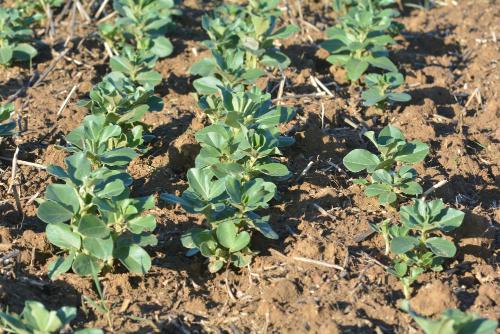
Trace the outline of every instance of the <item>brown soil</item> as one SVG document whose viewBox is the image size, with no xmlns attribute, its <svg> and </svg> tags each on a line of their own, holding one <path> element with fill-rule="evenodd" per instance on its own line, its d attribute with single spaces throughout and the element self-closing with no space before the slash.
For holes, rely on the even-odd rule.
<svg viewBox="0 0 500 334">
<path fill-rule="evenodd" d="M 490 318 L 500 318 L 498 257 L 499 229 L 499 142 L 500 138 L 498 92 L 499 28 L 498 5 L 493 1 L 457 1 L 457 5 L 405 12 L 401 20 L 408 28 L 391 55 L 406 76 L 407 89 L 412 96 L 411 103 L 382 112 L 361 107 L 359 89 L 344 84 L 342 72 L 325 62 L 325 52 L 317 47 L 324 34 L 303 23 L 301 35 L 284 43 L 283 49 L 292 59 L 292 67 L 286 71 L 285 95 L 315 93 L 309 77 L 313 75 L 329 86 L 335 98 L 287 98 L 286 103 L 297 108 L 298 116 L 287 128 L 298 142 L 284 153 L 290 168 L 297 177 L 312 160 L 313 166 L 301 180 L 296 177 L 280 185 L 282 201 L 274 203 L 269 213 L 281 239 L 273 242 L 255 235 L 254 242 L 260 254 L 248 269 L 211 275 L 201 257 L 187 258 L 179 241 L 180 234 L 200 221 L 201 217 L 189 216 L 181 209 L 157 200 L 158 246 L 152 249 L 153 267 L 145 277 L 128 274 L 121 268 L 104 276 L 102 282 L 111 308 L 114 333 L 407 333 L 413 331 L 411 318 L 396 307 L 402 294 L 399 282 L 384 271 L 383 241 L 375 234 L 361 241 L 357 237 L 368 230 L 368 223 L 397 215 L 363 196 L 361 189 L 350 182 L 350 175 L 329 163 L 339 164 L 348 150 L 368 144 L 344 120 L 349 119 L 370 129 L 378 129 L 390 122 L 401 128 L 411 139 L 419 139 L 431 145 L 431 155 L 418 168 L 425 189 L 445 178 L 449 182 L 432 195 L 466 212 L 464 224 L 452 237 L 459 246 L 457 257 L 447 263 L 445 272 L 423 274 L 419 280 L 412 305 L 418 311 L 431 317 L 450 307 L 478 313 Z M 185 190 L 185 174 L 198 150 L 193 133 L 205 124 L 193 97 L 188 67 L 205 54 L 199 42 L 205 38 L 200 26 L 200 18 L 207 5 L 190 0 L 184 3 L 184 15 L 178 18 L 178 30 L 171 35 L 175 48 L 174 55 L 161 61 L 157 67 L 165 79 L 157 91 L 165 103 L 164 111 L 148 115 L 146 120 L 156 137 L 149 153 L 132 163 L 130 171 L 135 180 L 133 188 L 134 196 Z M 37 299 L 52 308 L 68 305 L 80 307 L 83 295 L 98 298 L 91 280 L 69 273 L 53 283 L 46 277 L 47 265 L 56 252 L 44 238 L 44 224 L 36 218 L 36 205 L 33 201 L 53 179 L 42 170 L 21 165 L 16 177 L 25 216 L 18 215 L 13 197 L 7 190 L 11 180 L 10 162 L 2 161 L 0 183 L 0 255 L 20 253 L 0 264 L 0 307 L 20 312 L 26 299 Z M 69 52 L 37 87 L 30 88 L 15 101 L 25 130 L 20 137 L 2 143 L 1 156 L 12 156 L 16 145 L 20 150 L 19 159 L 44 164 L 62 164 L 64 154 L 54 148 L 86 115 L 74 102 L 84 96 L 106 71 L 105 52 L 89 34 L 94 29 L 79 18 Z M 67 17 L 58 24 L 55 40 L 43 39 L 50 46 L 35 60 L 33 73 L 27 67 L 1 69 L 0 94 L 3 100 L 28 83 L 32 74 L 39 75 L 56 60 L 69 30 Z M 306 20 L 321 30 L 335 22 L 326 2 L 306 1 L 301 9 Z M 101 327 L 111 331 L 101 313 L 80 311 L 76 325 Z M 302 257 L 345 266 L 345 272 L 299 261 L 294 257 Z M 73 85 L 80 86 L 58 119 L 57 111 Z M 300 16 L 291 2 L 287 15 L 294 21 Z M 329 216 L 321 215 L 316 205 L 328 210 Z M 270 79 L 274 86 L 280 79 Z"/>
</svg>

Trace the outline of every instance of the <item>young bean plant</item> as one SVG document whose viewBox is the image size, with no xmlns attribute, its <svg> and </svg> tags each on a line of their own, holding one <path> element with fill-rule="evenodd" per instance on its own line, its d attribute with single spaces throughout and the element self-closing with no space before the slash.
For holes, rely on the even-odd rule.
<svg viewBox="0 0 500 334">
<path fill-rule="evenodd" d="M 377 197 L 381 204 L 395 204 L 404 195 L 414 196 L 422 193 L 422 187 L 416 182 L 417 172 L 410 165 L 423 161 L 429 152 L 429 146 L 419 141 L 415 141 L 407 142 L 402 132 L 391 124 L 381 130 L 377 138 L 373 131 L 369 131 L 364 134 L 372 143 L 378 151 L 378 156 L 365 149 L 355 149 L 350 152 L 344 157 L 343 162 L 346 168 L 352 172 L 356 173 L 366 170 L 369 175 L 366 179 L 356 179 L 355 183 L 367 186 L 364 191 L 367 196 L 372 197 Z"/>
<path fill-rule="evenodd" d="M 93 167 L 98 167 L 105 166 L 111 168 L 126 168 L 130 162 L 139 154 L 134 150 L 143 144 L 143 129 L 141 125 L 137 125 L 127 133 L 123 133 L 122 129 L 119 125 L 107 123 L 105 115 L 90 115 L 85 117 L 82 124 L 69 133 L 66 137 L 68 144 L 64 149 L 69 153 L 83 152 L 92 163 Z"/>
<path fill-rule="evenodd" d="M 89 95 L 89 99 L 79 100 L 79 105 L 88 109 L 93 115 L 105 115 L 105 125 L 111 124 L 115 124 L 121 127 L 123 133 L 122 138 L 126 137 L 127 147 L 140 148 L 144 143 L 154 138 L 148 134 L 143 134 L 145 125 L 141 121 L 144 115 L 148 112 L 154 112 L 163 110 L 163 100 L 159 97 L 155 95 L 152 85 L 140 86 L 136 85 L 133 81 L 120 72 L 112 72 L 103 78 L 103 80 L 92 89 Z"/>
<path fill-rule="evenodd" d="M 150 51 L 138 50 L 134 50 L 130 45 L 123 48 L 121 55 L 115 56 L 110 59 L 109 65 L 112 71 L 121 73 L 127 77 L 137 85 L 140 86 L 144 86 L 146 89 L 153 88 L 159 84 L 162 79 L 160 73 L 154 70 L 154 69 L 158 56 Z"/>
<path fill-rule="evenodd" d="M 172 16 L 180 14 L 175 8 L 173 0 L 113 0 L 113 7 L 119 16 L 113 23 L 104 23 L 99 26 L 99 30 L 101 35 L 109 46 L 118 53 L 126 46 L 130 45 L 140 52 L 152 53 L 160 58 L 169 56 L 173 50 L 173 46 L 170 40 L 164 36 L 173 26 Z"/>
<path fill-rule="evenodd" d="M 426 334 L 495 334 L 498 326 L 498 321 L 485 318 L 475 314 L 466 313 L 456 309 L 447 309 L 436 319 L 431 319 L 423 317 L 411 309 L 409 301 L 406 300 L 402 302 L 401 308 L 411 316 L 424 332 Z"/>
<path fill-rule="evenodd" d="M 7 104 L 1 105 L 0 106 L 0 137 L 6 137 L 14 135 L 16 126 L 16 122 L 13 120 L 11 118 L 15 110 L 14 108 L 14 104 L 10 103 Z"/>
<path fill-rule="evenodd" d="M 335 12 L 345 15 L 349 9 L 355 6 L 359 7 L 370 8 L 374 10 L 381 10 L 396 3 L 396 0 L 332 0 L 332 7 Z"/>
<path fill-rule="evenodd" d="M 18 9 L 22 17 L 26 18 L 33 22 L 41 22 L 47 19 L 47 12 L 52 9 L 60 7 L 64 4 L 65 0 L 33 0 L 29 1 L 21 0 L 15 0 L 15 8 Z"/>
<path fill-rule="evenodd" d="M 58 258 L 49 265 L 49 277 L 53 279 L 71 269 L 76 273 L 83 276 L 91 275 L 95 276 L 106 267 L 112 267 L 115 259 L 119 260 L 130 272 L 145 274 L 151 266 L 151 259 L 143 247 L 157 244 L 156 237 L 150 233 L 155 229 L 156 223 L 154 215 L 140 215 L 144 211 L 154 207 L 154 197 L 129 198 L 130 193 L 128 187 L 132 181 L 130 175 L 123 171 L 109 169 L 105 167 L 93 169 L 91 162 L 82 151 L 65 159 L 66 169 L 52 165 L 47 168 L 48 173 L 64 181 L 64 184 L 52 184 L 47 187 L 44 199 L 40 200 L 37 214 L 39 218 L 47 224 L 46 231 L 48 241 L 62 250 L 64 256 Z"/>
<path fill-rule="evenodd" d="M 6 8 L 0 7 L 0 65 L 6 66 L 10 65 L 13 61 L 31 61 L 37 54 L 37 50 L 29 44 L 32 37 L 32 29 L 27 28 L 18 10 L 10 8 Z"/>
<path fill-rule="evenodd" d="M 291 60 L 275 46 L 277 40 L 287 38 L 291 36 L 298 31 L 298 27 L 294 25 L 286 25 L 278 28 L 279 18 L 282 12 L 278 8 L 279 0 L 252 0 L 245 7 L 233 4 L 226 4 L 216 8 L 211 15 L 205 15 L 202 20 L 202 25 L 211 39 L 204 43 L 212 51 L 212 57 L 203 59 L 193 65 L 190 72 L 194 75 L 199 75 L 203 77 L 193 83 L 199 94 L 216 94 L 218 86 L 226 85 L 233 87 L 239 84 L 252 84 L 258 78 L 264 75 L 264 68 L 283 69 L 289 66 Z"/>
<path fill-rule="evenodd" d="M 97 329 L 85 329 L 74 331 L 68 331 L 69 324 L 77 315 L 75 307 L 62 307 L 55 311 L 48 311 L 42 303 L 29 300 L 25 302 L 25 306 L 21 314 L 18 314 L 0 311 L 0 328 L 4 333 L 27 334 L 54 334 L 62 333 L 85 334 L 102 334 L 104 331 Z"/>
<path fill-rule="evenodd" d="M 270 202 L 276 195 L 276 186 L 271 180 L 285 179 L 291 175 L 287 167 L 275 159 L 281 153 L 279 147 L 291 144 L 293 140 L 283 138 L 277 128 L 280 123 L 288 122 L 294 114 L 290 108 L 276 107 L 272 105 L 269 94 L 264 94 L 255 88 L 247 92 L 224 90 L 220 98 L 210 97 L 200 101 L 200 105 L 208 114 L 213 124 L 199 131 L 195 136 L 202 148 L 196 159 L 196 167 L 188 171 L 189 188 L 179 197 L 169 194 L 162 194 L 162 199 L 179 204 L 189 213 L 199 213 L 204 215 L 206 228 L 196 228 L 183 235 L 182 242 L 191 255 L 198 252 L 209 259 L 209 270 L 213 273 L 230 264 L 240 268 L 249 264 L 254 253 L 250 248 L 251 233 L 256 230 L 268 238 L 277 240 L 278 236 L 272 229 L 269 223 L 269 217 L 262 217 L 255 211 L 267 208 Z"/>
<path fill-rule="evenodd" d="M 356 81 L 367 71 L 370 66 L 393 72 L 397 72 L 397 68 L 388 57 L 388 52 L 385 46 L 395 43 L 393 39 L 387 32 L 391 24 L 395 11 L 388 9 L 378 11 L 374 11 L 360 6 L 351 8 L 346 15 L 340 18 L 340 23 L 336 26 L 328 29 L 326 32 L 329 39 L 320 45 L 331 54 L 327 59 L 332 64 L 343 67 L 347 72 L 347 78 L 351 81 Z"/>
<path fill-rule="evenodd" d="M 426 201 L 421 199 L 416 199 L 414 204 L 400 207 L 400 224 L 389 225 L 386 220 L 379 226 L 374 227 L 383 235 L 386 245 L 394 257 L 394 266 L 388 271 L 402 281 L 404 295 L 408 299 L 411 295 L 413 283 L 421 273 L 428 270 L 439 271 L 443 270 L 442 265 L 445 259 L 454 257 L 456 253 L 456 247 L 453 242 L 439 235 L 443 233 L 448 233 L 459 227 L 464 219 L 464 212 L 451 208 L 445 208 L 443 201 L 439 200 Z"/>
<path fill-rule="evenodd" d="M 366 106 L 376 106 L 383 110 L 387 104 L 397 102 L 408 102 L 412 97 L 408 94 L 394 91 L 404 83 L 404 78 L 401 73 L 393 72 L 388 72 L 390 73 L 380 74 L 373 73 L 367 74 L 364 78 L 364 82 L 367 88 L 362 94 L 362 97 Z"/>
</svg>

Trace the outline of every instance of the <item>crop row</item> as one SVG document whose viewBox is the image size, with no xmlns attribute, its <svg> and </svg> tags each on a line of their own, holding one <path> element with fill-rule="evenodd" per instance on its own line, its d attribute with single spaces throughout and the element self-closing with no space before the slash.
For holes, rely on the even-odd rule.
<svg viewBox="0 0 500 334">
<path fill-rule="evenodd" d="M 66 144 L 59 148 L 69 153 L 64 166 L 48 166 L 47 172 L 62 182 L 48 185 L 36 215 L 46 224 L 46 239 L 60 250 L 59 257 L 49 264 L 48 276 L 52 280 L 70 270 L 82 276 L 91 276 L 102 298 L 98 277 L 102 271 L 112 270 L 117 262 L 133 273 L 145 274 L 151 268 L 151 260 L 145 247 L 157 245 L 155 216 L 143 213 L 155 206 L 153 196 L 130 198 L 130 187 L 133 181 L 127 170 L 129 163 L 138 156 L 147 152 L 147 144 L 154 138 L 142 120 L 145 113 L 163 110 L 163 100 L 153 93 L 162 78 L 154 69 L 158 60 L 171 54 L 173 47 L 165 35 L 172 26 L 172 16 L 179 14 L 170 0 L 115 0 L 113 6 L 118 15 L 113 22 L 99 25 L 99 32 L 109 56 L 110 71 L 91 91 L 88 98 L 78 103 L 89 111 L 82 124 L 66 135 Z M 198 105 L 210 122 L 194 135 L 201 148 L 193 167 L 187 172 L 188 188 L 180 195 L 162 194 L 161 199 L 180 205 L 188 212 L 205 216 L 203 227 L 193 228 L 180 237 L 189 257 L 198 253 L 207 258 L 209 272 L 216 272 L 230 266 L 241 267 L 249 265 L 257 252 L 251 249 L 252 234 L 258 232 L 271 240 L 279 237 L 270 224 L 270 217 L 261 215 L 271 200 L 279 200 L 276 183 L 290 177 L 292 172 L 280 161 L 281 149 L 294 143 L 293 138 L 282 135 L 278 127 L 292 120 L 295 114 L 293 108 L 273 104 L 270 94 L 258 88 L 257 80 L 283 72 L 290 64 L 290 59 L 276 47 L 278 40 L 290 37 L 300 29 L 294 25 L 281 26 L 279 0 L 252 0 L 246 5 L 224 4 L 202 18 L 202 25 L 209 38 L 204 44 L 212 54 L 191 66 L 190 73 L 200 77 L 193 82 L 198 98 Z M 385 254 L 393 260 L 388 272 L 400 279 L 406 300 L 411 297 L 413 284 L 422 272 L 443 270 L 444 260 L 455 256 L 456 246 L 440 234 L 460 227 L 464 217 L 463 212 L 445 207 L 442 200 L 426 201 L 423 192 L 413 165 L 424 160 L 429 152 L 428 145 L 417 141 L 408 142 L 400 130 L 388 124 L 377 136 L 372 130 L 363 134 L 377 150 L 378 155 L 362 148 L 353 150 L 343 160 L 345 168 L 355 173 L 366 171 L 369 176 L 353 181 L 365 187 L 366 196 L 378 198 L 380 204 L 399 210 L 400 222 L 385 219 L 372 226 L 386 241 Z M 344 68 L 352 85 L 361 81 L 366 90 L 361 94 L 365 105 L 384 108 L 393 103 L 410 101 L 410 96 L 398 90 L 405 80 L 389 57 L 388 47 L 404 27 L 393 19 L 400 13 L 386 7 L 393 4 L 393 0 L 335 0 L 333 6 L 340 16 L 338 25 L 327 30 L 328 39 L 321 46 L 332 54 L 326 59 L 333 64 Z M 0 9 L 0 64 L 7 65 L 13 61 L 32 60 L 37 50 L 27 43 L 31 34 L 28 26 L 44 19 L 39 8 L 26 6 L 19 9 Z M 12 332 L 57 332 L 74 318 L 76 309 L 68 308 L 49 312 L 41 304 L 28 301 L 22 316 L 0 313 L 3 326 Z M 428 320 L 415 314 L 407 302 L 401 306 L 411 314 L 427 333 L 435 333 L 442 323 L 453 333 L 480 333 L 470 331 L 471 325 L 492 334 L 497 323 L 452 309 L 437 320 Z M 14 135 L 15 122 L 9 120 L 14 108 L 11 104 L 0 107 L 0 135 Z M 42 8 L 61 5 L 62 1 L 42 2 Z M 98 333 L 102 331 L 88 329 L 78 333 Z M 37 20 L 26 20 L 27 13 Z"/>
</svg>

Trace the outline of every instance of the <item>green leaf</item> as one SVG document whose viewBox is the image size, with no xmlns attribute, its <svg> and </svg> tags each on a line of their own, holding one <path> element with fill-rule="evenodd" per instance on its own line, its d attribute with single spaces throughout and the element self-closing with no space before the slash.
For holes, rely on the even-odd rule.
<svg viewBox="0 0 500 334">
<path fill-rule="evenodd" d="M 33 332 L 38 333 L 38 331 L 45 333 L 51 333 L 59 330 L 64 325 L 57 315 L 56 311 L 49 311 L 45 308 L 43 304 L 35 301 L 26 301 L 24 310 L 23 311 L 23 316 L 28 324 L 33 328 Z"/>
<path fill-rule="evenodd" d="M 135 152 L 134 149 L 127 147 L 123 147 L 108 151 L 99 155 L 99 158 L 103 164 L 111 166 L 125 166 L 129 164 L 132 160 L 138 156 L 138 153 Z"/>
<path fill-rule="evenodd" d="M 228 220 L 219 224 L 216 231 L 217 239 L 222 246 L 229 249 L 235 245 L 236 239 L 237 234 L 238 230 L 236 226 L 232 220 Z"/>
<path fill-rule="evenodd" d="M 102 265 L 99 260 L 89 255 L 83 254 L 78 254 L 75 259 L 72 266 L 74 272 L 81 276 L 88 276 L 94 273 L 98 273 L 102 270 Z"/>
<path fill-rule="evenodd" d="M 108 236 L 110 232 L 109 228 L 106 225 L 101 219 L 94 215 L 84 215 L 80 219 L 78 227 L 78 232 L 87 237 L 100 238 L 104 238 Z"/>
<path fill-rule="evenodd" d="M 450 258 L 455 256 L 456 252 L 456 247 L 453 242 L 450 241 L 446 239 L 438 237 L 434 237 L 427 239 L 425 243 L 428 248 L 436 255 L 442 257 Z"/>
<path fill-rule="evenodd" d="M 113 248 L 114 244 L 111 236 L 104 239 L 100 238 L 96 238 L 88 237 L 83 239 L 83 246 L 92 256 L 105 261 L 111 259 L 113 254 Z"/>
<path fill-rule="evenodd" d="M 375 57 L 377 58 L 372 58 L 368 60 L 370 64 L 371 65 L 375 67 L 380 68 L 386 70 L 390 72 L 397 72 L 398 70 L 397 68 L 392 61 L 388 60 L 390 59 L 386 57 Z"/>
<path fill-rule="evenodd" d="M 415 237 L 403 236 L 394 237 L 391 241 L 390 247 L 392 252 L 396 254 L 403 254 L 414 249 L 419 243 L 418 239 L 414 238 Z"/>
<path fill-rule="evenodd" d="M 199 94 L 204 95 L 217 94 L 219 91 L 219 87 L 223 86 L 223 83 L 218 79 L 212 76 L 206 76 L 208 77 L 204 77 L 194 80 L 193 85 L 196 90 Z"/>
<path fill-rule="evenodd" d="M 404 194 L 411 195 L 418 195 L 422 193 L 423 191 L 422 187 L 416 182 L 415 181 L 412 181 L 404 183 L 401 186 L 401 190 Z"/>
<path fill-rule="evenodd" d="M 349 80 L 354 81 L 358 80 L 361 76 L 368 68 L 369 65 L 368 62 L 356 59 L 350 59 L 345 66 Z"/>
<path fill-rule="evenodd" d="M 300 30 L 298 26 L 293 24 L 289 25 L 287 25 L 279 29 L 267 38 L 272 39 L 278 39 L 287 38 L 298 32 Z"/>
<path fill-rule="evenodd" d="M 12 48 L 8 47 L 0 47 L 0 64 L 3 65 L 9 65 L 13 57 L 13 52 Z"/>
<path fill-rule="evenodd" d="M 204 199 L 207 200 L 211 199 L 211 183 L 212 175 L 207 170 L 198 168 L 191 168 L 187 174 L 189 185 L 192 189 Z"/>
<path fill-rule="evenodd" d="M 160 73 L 156 71 L 148 71 L 146 72 L 142 72 L 137 75 L 136 79 L 139 84 L 146 86 L 154 87 L 160 84 L 162 80 L 162 77 Z"/>
<path fill-rule="evenodd" d="M 73 216 L 73 212 L 72 212 L 61 205 L 51 200 L 43 201 L 38 208 L 37 213 L 38 218 L 44 222 L 50 224 L 63 223 L 70 220 Z"/>
<path fill-rule="evenodd" d="M 97 192 L 96 193 L 97 196 L 101 198 L 112 198 L 118 196 L 124 192 L 126 188 L 122 180 L 118 179 L 115 180 L 106 184 L 103 189 Z"/>
<path fill-rule="evenodd" d="M 380 170 L 376 170 L 376 171 L 372 173 L 372 177 L 375 182 L 383 183 L 388 185 L 392 185 L 393 183 L 393 178 L 389 172 L 385 170 L 381 169 Z"/>
<path fill-rule="evenodd" d="M 369 171 L 375 170 L 380 163 L 379 158 L 375 155 L 366 150 L 362 149 L 354 149 L 345 156 L 343 160 L 343 163 L 346 168 L 352 172 L 359 172 L 366 169 Z"/>
<path fill-rule="evenodd" d="M 27 61 L 33 58 L 38 54 L 37 50 L 30 45 L 25 43 L 22 43 L 13 48 L 13 58 L 19 60 L 23 61 Z"/>
<path fill-rule="evenodd" d="M 393 93 L 395 92 L 388 94 L 389 99 L 393 101 L 400 102 L 407 102 L 411 100 L 411 95 L 404 93 Z"/>
<path fill-rule="evenodd" d="M 274 177 L 284 177 L 290 175 L 290 171 L 288 169 L 284 164 L 278 163 L 265 163 L 267 164 L 263 164 L 255 166 L 254 169 L 266 175 Z"/>
<path fill-rule="evenodd" d="M 61 274 L 65 273 L 71 269 L 72 264 L 74 260 L 75 254 L 76 253 L 72 252 L 69 255 L 64 258 L 58 257 L 48 265 L 48 275 L 49 279 L 54 280 L 58 278 Z"/>
<path fill-rule="evenodd" d="M 154 38 L 153 45 L 154 43 L 152 50 L 154 54 L 161 58 L 169 56 L 173 51 L 173 46 L 170 40 L 162 36 L 161 36 Z"/>
<path fill-rule="evenodd" d="M 224 263 L 222 260 L 216 260 L 214 261 L 209 263 L 208 268 L 211 273 L 214 273 L 219 271 L 223 267 Z"/>
<path fill-rule="evenodd" d="M 69 226 L 65 224 L 59 223 L 52 223 L 47 225 L 46 229 L 46 233 L 48 241 L 53 244 L 63 249 L 70 249 L 79 250 L 81 246 L 81 239 L 79 235 L 73 232 Z"/>
<path fill-rule="evenodd" d="M 134 67 L 130 61 L 125 57 L 121 56 L 115 56 L 110 59 L 109 64 L 109 65 L 113 71 L 121 72 L 125 74 L 129 75 L 133 72 Z"/>
<path fill-rule="evenodd" d="M 465 216 L 464 212 L 451 208 L 446 208 L 440 212 L 436 219 L 435 225 L 436 223 L 444 232 L 449 232 L 453 230 L 461 225 Z"/>
<path fill-rule="evenodd" d="M 193 75 L 198 75 L 203 77 L 212 76 L 214 73 L 216 68 L 216 64 L 213 58 L 205 57 L 193 64 L 190 69 L 190 74 Z"/>
<path fill-rule="evenodd" d="M 147 252 L 141 247 L 137 245 L 133 244 L 127 247 L 119 247 L 115 253 L 115 257 L 119 259 L 122 264 L 131 272 L 142 274 L 147 273 L 151 267 L 151 260 Z"/>
<path fill-rule="evenodd" d="M 233 252 L 237 252 L 241 250 L 247 246 L 250 242 L 250 235 L 247 231 L 243 231 L 239 233 L 234 241 L 233 245 L 230 247 L 229 251 L 233 253 Z"/>
<path fill-rule="evenodd" d="M 429 147 L 428 145 L 418 141 L 414 141 L 406 144 L 396 155 L 395 158 L 398 161 L 410 164 L 413 164 L 421 161 L 425 159 L 429 152 Z"/>
<path fill-rule="evenodd" d="M 156 225 L 156 221 L 155 216 L 150 214 L 151 215 L 146 215 L 141 217 L 137 217 L 133 219 L 128 222 L 128 226 L 131 232 L 138 234 L 143 232 L 146 231 L 152 231 L 155 229 Z"/>
</svg>

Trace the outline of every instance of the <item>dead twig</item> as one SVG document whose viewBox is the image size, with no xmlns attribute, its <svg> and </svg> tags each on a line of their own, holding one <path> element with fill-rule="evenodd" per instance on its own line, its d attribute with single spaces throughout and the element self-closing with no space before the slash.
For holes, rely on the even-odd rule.
<svg viewBox="0 0 500 334">
<path fill-rule="evenodd" d="M 16 180 L 17 169 L 17 165 L 18 163 L 17 158 L 19 151 L 19 147 L 16 147 L 16 148 L 12 161 L 12 173 L 9 187 L 8 192 L 13 194 L 18 212 L 22 214 L 24 217 L 22 206 L 20 199 L 19 189 Z"/>
<path fill-rule="evenodd" d="M 309 162 L 302 172 L 299 175 L 296 179 L 295 182 L 297 182 L 307 174 L 307 173 L 311 168 L 314 163 L 313 161 L 309 161 Z"/>
<path fill-rule="evenodd" d="M 313 206 L 322 214 L 320 215 L 326 216 L 332 219 L 332 220 L 336 220 L 336 217 L 331 214 L 324 209 L 322 207 L 315 203 L 313 203 Z"/>
<path fill-rule="evenodd" d="M 73 87 L 63 102 L 58 111 L 56 115 L 58 117 L 59 117 L 68 104 L 71 97 L 74 93 L 78 87 L 79 85 L 77 84 L 73 86 Z"/>
<path fill-rule="evenodd" d="M 432 186 L 423 193 L 421 199 L 425 200 L 426 196 L 427 196 L 433 192 L 437 189 L 445 185 L 448 181 L 449 180 L 442 180 Z"/>
<path fill-rule="evenodd" d="M 34 167 L 40 169 L 44 169 L 44 171 L 47 167 L 43 165 L 36 163 L 20 160 L 16 158 L 16 164 L 30 166 L 30 167 Z M 13 158 L 12 158 L 0 156 L 0 160 L 8 161 L 12 161 L 15 159 Z"/>
<path fill-rule="evenodd" d="M 292 257 L 288 257 L 285 255 L 276 250 L 271 248 L 270 252 L 284 259 L 289 260 L 293 260 L 318 266 L 320 266 L 335 269 L 344 271 L 345 269 L 344 267 L 334 264 L 322 261 L 310 259 L 308 258 L 297 256 Z"/>
</svg>

